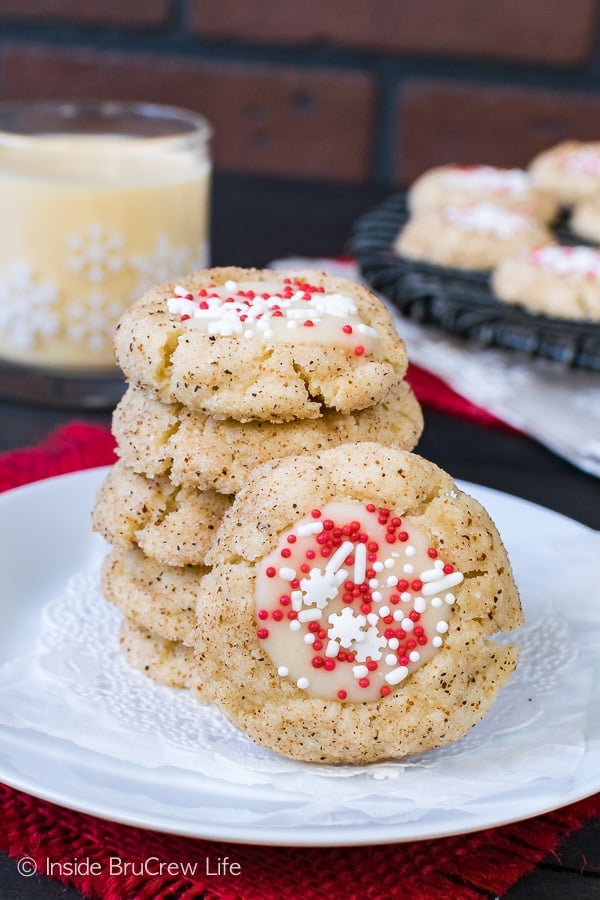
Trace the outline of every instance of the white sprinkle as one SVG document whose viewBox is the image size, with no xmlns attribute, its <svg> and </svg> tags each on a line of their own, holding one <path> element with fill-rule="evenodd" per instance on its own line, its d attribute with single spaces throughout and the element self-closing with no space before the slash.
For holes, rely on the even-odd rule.
<svg viewBox="0 0 600 900">
<path fill-rule="evenodd" d="M 451 605 L 455 602 L 455 598 L 454 594 L 450 593 L 446 594 L 444 599 L 446 603 L 446 604 Z"/>
<path fill-rule="evenodd" d="M 378 591 L 373 591 L 371 597 L 372 595 L 372 600 L 375 602 L 379 602 L 383 599 L 383 595 Z"/>
<path fill-rule="evenodd" d="M 348 574 L 347 570 L 342 568 L 338 570 L 335 574 L 334 579 L 337 586 L 343 583 L 346 579 Z"/>
<path fill-rule="evenodd" d="M 443 641 L 441 637 L 439 636 L 435 636 L 432 640 L 432 646 L 436 648 L 438 648 L 442 646 Z"/>
<path fill-rule="evenodd" d="M 284 666 L 280 666 L 278 669 L 278 674 L 282 677 L 288 676 L 289 672 L 288 668 Z"/>
<path fill-rule="evenodd" d="M 436 625 L 436 631 L 441 634 L 446 633 L 448 630 L 448 623 L 444 620 L 440 620 Z"/>
<path fill-rule="evenodd" d="M 390 609 L 388 606 L 384 605 L 379 608 L 379 616 L 384 617 L 389 615 L 390 613 Z"/>
<path fill-rule="evenodd" d="M 333 640 L 329 640 L 327 646 L 325 655 L 330 658 L 334 658 L 337 657 L 340 647 L 337 641 Z"/>
<path fill-rule="evenodd" d="M 421 572 L 419 576 L 420 580 L 426 583 L 440 580 L 443 576 L 443 571 L 441 571 L 439 567 L 431 569 L 425 570 Z"/>
<path fill-rule="evenodd" d="M 298 615 L 298 621 L 305 623 L 306 622 L 314 621 L 318 620 L 322 618 L 322 610 L 317 608 L 303 609 Z"/>
<path fill-rule="evenodd" d="M 405 564 L 403 567 L 403 572 L 406 574 L 411 574 L 414 572 L 414 568 L 412 564 Z"/>
<path fill-rule="evenodd" d="M 408 617 L 404 617 L 402 627 L 405 632 L 412 632 L 414 628 L 414 624 L 412 620 Z"/>
<path fill-rule="evenodd" d="M 281 567 L 279 570 L 279 576 L 283 579 L 289 581 L 293 581 L 296 577 L 296 571 L 289 567 Z"/>
<path fill-rule="evenodd" d="M 399 683 L 403 680 L 408 676 L 409 672 L 408 668 L 405 666 L 400 666 L 385 675 L 385 681 L 391 685 L 395 685 Z"/>
<path fill-rule="evenodd" d="M 306 677 L 302 677 L 297 680 L 297 684 L 298 688 L 303 689 L 307 689 L 309 685 L 309 681 Z"/>
<path fill-rule="evenodd" d="M 404 552 L 406 556 L 410 557 L 414 557 L 416 554 L 416 550 L 414 546 L 412 545 L 407 545 Z"/>
<path fill-rule="evenodd" d="M 314 634 L 310 632 L 304 636 L 304 643 L 311 645 L 315 642 L 316 638 Z"/>
<path fill-rule="evenodd" d="M 368 675 L 368 670 L 367 666 L 363 665 L 359 665 L 357 666 L 353 666 L 352 670 L 354 677 L 358 679 L 364 677 Z"/>
<path fill-rule="evenodd" d="M 371 625 L 377 625 L 377 624 L 379 620 L 379 616 L 377 613 L 371 612 L 371 613 L 367 614 L 367 622 Z"/>
<path fill-rule="evenodd" d="M 269 328 L 265 328 L 263 331 L 263 338 L 267 340 L 272 338 L 274 334 L 273 330 Z"/>
<path fill-rule="evenodd" d="M 431 606 L 434 608 L 439 608 L 443 605 L 442 601 L 440 597 L 433 597 L 431 601 Z"/>
<path fill-rule="evenodd" d="M 290 630 L 295 631 L 299 631 L 302 627 L 300 622 L 296 619 L 295 619 L 291 621 L 290 620 L 289 626 Z"/>
<path fill-rule="evenodd" d="M 409 653 L 409 660 L 414 663 L 419 661 L 421 657 L 419 652 L 415 650 L 414 650 Z"/>
<path fill-rule="evenodd" d="M 223 284 L 226 289 L 231 291 L 236 289 L 237 287 L 237 282 L 236 282 L 232 280 L 228 280 Z"/>
<path fill-rule="evenodd" d="M 369 326 L 364 323 L 360 323 L 355 327 L 358 332 L 374 339 L 376 339 L 378 335 L 376 330 Z"/>
<path fill-rule="evenodd" d="M 251 329 L 246 329 L 243 334 L 245 338 L 250 338 L 254 337 L 254 331 Z"/>
<path fill-rule="evenodd" d="M 291 604 L 294 611 L 298 612 L 302 609 L 303 603 L 303 596 L 302 591 L 293 591 L 291 594 Z"/>
<path fill-rule="evenodd" d="M 362 584 L 365 578 L 366 568 L 366 561 L 367 549 L 365 544 L 361 543 L 356 545 L 355 553 L 354 574 L 353 576 L 355 584 L 359 585 Z"/>
<path fill-rule="evenodd" d="M 296 532 L 299 537 L 304 537 L 320 533 L 323 529 L 323 524 L 319 521 L 314 522 L 308 522 L 301 525 L 297 527 Z"/>
<path fill-rule="evenodd" d="M 400 600 L 403 602 L 408 602 L 412 599 L 412 595 L 408 592 L 404 592 L 400 594 Z"/>
<path fill-rule="evenodd" d="M 392 557 L 388 557 L 384 562 L 384 564 L 385 568 L 390 569 L 395 565 L 395 561 Z"/>
<path fill-rule="evenodd" d="M 403 620 L 405 616 L 404 612 L 401 610 L 395 610 L 393 614 L 393 619 L 398 622 L 403 621 Z"/>
<path fill-rule="evenodd" d="M 375 589 L 379 587 L 379 583 L 380 584 L 378 580 L 374 578 L 373 578 L 369 580 L 368 585 L 371 589 Z"/>
<path fill-rule="evenodd" d="M 372 564 L 373 571 L 380 572 L 384 569 L 384 565 L 382 562 L 378 561 Z"/>
<path fill-rule="evenodd" d="M 388 587 L 394 587 L 396 586 L 398 582 L 398 578 L 396 576 L 392 575 L 393 576 L 388 576 L 386 583 Z"/>
<path fill-rule="evenodd" d="M 421 597 L 416 597 L 414 604 L 414 608 L 415 612 L 419 613 L 423 613 L 426 608 L 426 601 Z"/>
<path fill-rule="evenodd" d="M 324 570 L 329 573 L 336 573 L 355 546 L 349 541 L 345 541 L 336 551 L 332 557 L 328 561 Z"/>
<path fill-rule="evenodd" d="M 453 587 L 461 583 L 465 579 L 462 573 L 457 571 L 446 575 L 441 579 L 435 582 L 424 585 L 422 591 L 424 595 L 430 595 L 442 590 Z"/>
<path fill-rule="evenodd" d="M 388 642 L 388 645 L 390 649 L 394 650 L 398 649 L 399 645 L 399 641 L 398 638 L 393 637 L 395 638 L 390 638 Z"/>
<path fill-rule="evenodd" d="M 397 662 L 397 656 L 394 654 L 389 654 L 385 656 L 385 661 L 386 665 L 391 666 L 396 664 Z"/>
</svg>

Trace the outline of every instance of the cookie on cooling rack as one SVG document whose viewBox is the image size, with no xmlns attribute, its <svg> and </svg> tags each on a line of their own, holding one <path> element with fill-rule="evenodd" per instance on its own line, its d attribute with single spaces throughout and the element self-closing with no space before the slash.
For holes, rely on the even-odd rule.
<svg viewBox="0 0 600 900">
<path fill-rule="evenodd" d="M 572 232 L 585 241 L 588 241 L 595 244 L 600 244 L 600 195 L 594 195 L 590 197 L 579 201 L 575 205 L 570 216 L 569 225 Z"/>
<path fill-rule="evenodd" d="M 154 288 L 126 311 L 116 329 L 116 359 L 130 382 L 151 388 L 162 402 L 177 401 L 218 418 L 256 419 L 276 422 L 319 417 L 327 409 L 348 412 L 377 404 L 405 374 L 407 361 L 405 349 L 382 302 L 366 288 L 354 282 L 313 271 L 284 272 L 233 268 L 203 270 L 177 284 L 167 283 Z"/>
<path fill-rule="evenodd" d="M 209 557 L 214 567 L 203 581 L 203 602 L 197 606 L 198 624 L 192 640 L 207 685 L 207 702 L 216 702 L 228 719 L 259 744 L 298 760 L 334 763 L 367 763 L 428 750 L 463 736 L 486 712 L 516 666 L 517 648 L 489 640 L 496 632 L 517 628 L 522 622 L 521 606 L 505 550 L 493 523 L 481 505 L 460 491 L 447 473 L 415 454 L 371 443 L 345 445 L 316 454 L 289 457 L 260 468 L 225 515 Z"/>
<path fill-rule="evenodd" d="M 500 260 L 521 250 L 551 242 L 553 236 L 542 223 L 521 213 L 488 203 L 480 203 L 463 206 L 450 206 L 440 210 L 432 210 L 411 216 L 398 235 L 393 246 L 398 255 L 413 260 L 459 269 L 486 270 L 492 269 Z"/>
<path fill-rule="evenodd" d="M 600 142 L 564 141 L 539 154 L 532 160 L 529 169 L 534 186 L 540 189 L 554 194 L 561 205 L 570 206 L 579 201 L 583 200 L 600 191 Z"/>
<path fill-rule="evenodd" d="M 408 202 L 411 213 L 416 214 L 429 210 L 480 202 L 490 202 L 497 206 L 522 212 L 544 222 L 552 222 L 558 211 L 558 204 L 554 195 L 533 186 L 529 174 L 523 170 L 514 168 L 510 169 L 484 165 L 459 166 L 455 165 L 443 165 L 426 171 L 413 184 L 408 193 Z"/>
<path fill-rule="evenodd" d="M 213 490 L 201 491 L 192 486 L 178 487 L 172 484 L 166 476 L 150 478 L 136 472 L 120 460 L 110 470 L 99 490 L 92 516 L 94 530 L 101 534 L 111 545 L 124 549 L 139 548 L 149 557 L 163 564 L 172 566 L 203 565 L 223 514 L 230 504 L 230 498 Z"/>
<path fill-rule="evenodd" d="M 172 482 L 208 491 L 212 489 L 228 494 L 236 493 L 259 464 L 283 456 L 322 450 L 345 442 L 366 440 L 395 445 L 410 451 L 416 444 L 423 428 L 423 418 L 420 406 L 408 384 L 403 380 L 394 385 L 379 403 L 356 412 L 344 413 L 329 411 L 317 419 L 306 419 L 278 424 L 257 421 L 242 423 L 232 419 L 218 420 L 176 404 L 162 404 L 146 390 L 132 386 L 128 389 L 113 415 L 113 432 L 117 438 L 121 460 L 130 468 L 154 476 L 169 475 Z M 151 556 L 156 553 L 139 543 Z M 164 484 L 158 476 L 157 485 Z"/>
<path fill-rule="evenodd" d="M 584 246 L 568 246 L 550 245 L 517 255 L 501 262 L 493 272 L 492 287 L 497 297 L 505 303 L 521 306 L 533 312 L 559 318 L 596 321 L 600 321 L 600 251 Z"/>
</svg>

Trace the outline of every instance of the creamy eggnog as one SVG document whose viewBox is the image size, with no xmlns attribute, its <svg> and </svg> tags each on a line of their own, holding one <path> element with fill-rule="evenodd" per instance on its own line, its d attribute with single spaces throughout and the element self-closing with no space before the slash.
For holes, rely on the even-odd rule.
<svg viewBox="0 0 600 900">
<path fill-rule="evenodd" d="M 206 265 L 208 254 L 210 160 L 207 146 L 208 126 L 200 142 L 192 140 L 199 135 L 159 136 L 124 136 L 114 133 L 18 135 L 0 131 L 0 204 L 3 211 L 2 239 L 0 243 L 0 358 L 36 366 L 71 370 L 111 368 L 114 364 L 112 340 L 115 324 L 124 308 L 154 283 L 181 276 Z"/>
</svg>

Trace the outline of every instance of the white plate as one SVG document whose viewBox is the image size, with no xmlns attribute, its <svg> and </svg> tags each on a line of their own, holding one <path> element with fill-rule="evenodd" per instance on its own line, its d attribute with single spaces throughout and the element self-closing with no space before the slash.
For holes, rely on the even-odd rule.
<svg viewBox="0 0 600 900">
<path fill-rule="evenodd" d="M 0 726 L 0 779 L 35 796 L 110 820 L 187 836 L 278 845 L 355 845 L 438 837 L 495 826 L 542 813 L 600 791 L 600 662 L 596 658 L 584 660 L 595 671 L 595 682 L 586 715 L 585 749 L 574 771 L 566 777 L 535 781 L 517 789 L 489 795 L 484 803 L 474 803 L 461 809 L 431 810 L 415 821 L 363 825 L 344 813 L 344 782 L 339 782 L 340 816 L 322 825 L 297 823 L 286 829 L 269 824 L 274 814 L 302 805 L 296 793 L 264 785 L 236 785 L 170 766 L 152 770 L 84 749 L 73 743 L 30 730 Z M 28 651 L 39 627 L 41 610 L 51 596 L 62 589 L 71 575 L 96 563 L 105 549 L 102 541 L 90 532 L 90 512 L 104 468 L 51 479 L 0 495 L 0 621 L 0 664 Z M 561 541 L 590 537 L 590 530 L 569 519 L 525 501 L 479 486 L 463 483 L 463 488 L 481 501 L 492 514 L 510 552 L 515 543 L 525 541 L 545 539 L 559 549 Z M 600 597 L 586 598 L 600 615 Z M 235 825 L 231 820 L 231 809 L 236 810 Z"/>
</svg>

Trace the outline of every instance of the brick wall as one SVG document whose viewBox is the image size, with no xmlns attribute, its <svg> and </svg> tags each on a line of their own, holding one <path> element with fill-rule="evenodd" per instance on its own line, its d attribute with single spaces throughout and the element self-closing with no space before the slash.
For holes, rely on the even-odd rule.
<svg viewBox="0 0 600 900">
<path fill-rule="evenodd" d="M 218 169 L 275 176 L 391 186 L 406 183 L 428 166 L 447 161 L 524 165 L 539 149 L 565 137 L 600 139 L 600 52 L 597 22 L 598 0 L 333 0 L 53 0 L 0 0 L 0 99 L 100 97 L 148 100 L 190 107 L 204 113 L 215 125 L 215 159 Z"/>
</svg>

